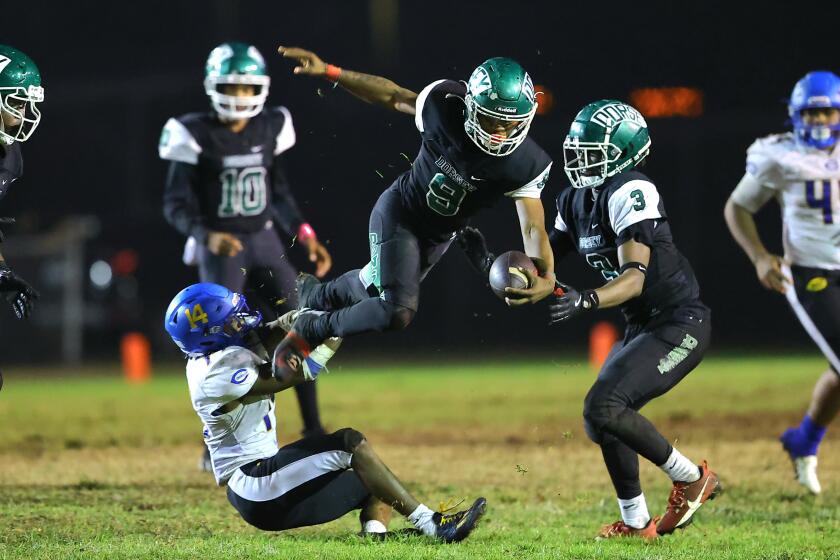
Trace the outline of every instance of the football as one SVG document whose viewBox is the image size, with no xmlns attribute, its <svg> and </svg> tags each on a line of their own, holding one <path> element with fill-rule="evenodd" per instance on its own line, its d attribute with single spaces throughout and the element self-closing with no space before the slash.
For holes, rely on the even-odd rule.
<svg viewBox="0 0 840 560">
<path fill-rule="evenodd" d="M 531 271 L 534 275 L 538 274 L 537 269 L 531 258 L 521 251 L 508 251 L 498 256 L 492 264 L 489 274 L 489 281 L 491 288 L 497 297 L 503 299 L 508 296 L 505 292 L 505 288 L 509 287 L 516 288 L 530 288 L 527 276 L 519 269 L 525 269 Z"/>
</svg>

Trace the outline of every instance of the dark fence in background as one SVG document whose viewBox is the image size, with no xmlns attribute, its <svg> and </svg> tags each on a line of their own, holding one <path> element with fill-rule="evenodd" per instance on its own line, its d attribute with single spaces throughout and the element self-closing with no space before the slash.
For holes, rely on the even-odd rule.
<svg viewBox="0 0 840 560">
<path fill-rule="evenodd" d="M 646 170 L 662 192 L 677 241 L 698 272 L 705 301 L 713 308 L 716 345 L 800 345 L 807 341 L 781 298 L 762 291 L 749 264 L 728 236 L 722 217 L 723 203 L 743 173 L 744 151 L 755 137 L 785 129 L 785 99 L 797 78 L 813 68 L 837 68 L 830 36 L 815 34 L 807 18 L 793 18 L 788 10 L 765 5 L 760 28 L 752 11 L 727 4 L 680 7 L 674 3 L 593 5 L 552 2 L 416 2 L 389 0 L 310 2 L 165 2 L 153 0 L 140 4 L 91 2 L 16 7 L 16 26 L 7 26 L 1 40 L 30 53 L 42 70 L 46 92 L 41 129 L 23 146 L 27 172 L 0 206 L 0 214 L 18 216 L 19 225 L 5 246 L 14 245 L 14 236 L 47 230 L 67 216 L 95 216 L 100 232 L 86 247 L 85 262 L 136 257 L 136 268 L 103 291 L 86 282 L 85 356 L 115 357 L 121 335 L 134 329 L 149 335 L 158 356 L 176 356 L 162 329 L 162 314 L 170 298 L 197 275 L 179 262 L 183 240 L 162 220 L 161 203 L 165 167 L 155 152 L 161 127 L 168 117 L 210 107 L 202 89 L 204 59 L 212 46 L 229 39 L 255 43 L 267 58 L 272 77 L 270 103 L 287 105 L 293 113 L 299 142 L 286 158 L 295 191 L 305 213 L 333 253 L 336 275 L 367 261 L 366 229 L 369 211 L 380 192 L 407 167 L 420 142 L 410 117 L 370 107 L 325 83 L 291 76 L 291 66 L 273 53 L 278 44 L 307 46 L 335 64 L 387 76 L 416 91 L 437 78 L 466 79 L 473 67 L 491 55 L 515 56 L 553 95 L 554 109 L 534 122 L 531 133 L 557 161 L 544 198 L 548 224 L 554 219 L 553 198 L 567 183 L 562 170 L 562 141 L 572 116 L 585 102 L 604 97 L 626 98 L 636 87 L 689 86 L 703 90 L 706 110 L 699 118 L 650 119 L 653 152 Z M 509 311 L 484 288 L 455 248 L 426 280 L 416 321 L 405 333 L 359 337 L 351 347 L 372 352 L 461 352 L 465 355 L 508 349 L 544 351 L 580 349 L 592 321 L 606 316 L 620 323 L 619 315 L 606 313 L 554 329 L 547 328 L 545 307 Z M 29 323 L 20 323 L 1 312 L 3 362 L 58 357 L 57 318 L 48 312 Z M 475 219 L 497 251 L 521 247 L 513 203 L 504 203 Z M 572 258 L 558 262 L 558 276 L 569 282 L 592 287 L 600 278 Z M 20 265 L 35 284 L 51 285 L 62 271 L 29 258 Z M 761 214 L 761 228 L 774 248 L 780 245 L 778 210 L 773 205 Z M 292 257 L 305 266 L 301 253 L 291 250 Z"/>
</svg>

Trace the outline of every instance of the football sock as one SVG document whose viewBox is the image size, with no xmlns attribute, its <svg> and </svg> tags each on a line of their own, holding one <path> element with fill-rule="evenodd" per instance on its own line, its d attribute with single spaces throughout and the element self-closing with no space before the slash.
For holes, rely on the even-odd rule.
<svg viewBox="0 0 840 560">
<path fill-rule="evenodd" d="M 435 536 L 436 532 L 436 527 L 433 519 L 434 511 L 421 503 L 407 518 L 416 526 L 415 527 L 428 536 Z"/>
<path fill-rule="evenodd" d="M 626 525 L 637 529 L 641 529 L 647 526 L 650 521 L 650 515 L 647 507 L 645 498 L 643 493 L 633 498 L 624 500 L 619 498 L 618 502 L 621 512 L 622 519 Z"/>
<path fill-rule="evenodd" d="M 820 443 L 824 437 L 826 432 L 826 427 L 818 425 L 806 414 L 798 427 L 787 431 L 783 436 L 783 441 L 787 449 L 796 457 L 816 455 Z"/>
<path fill-rule="evenodd" d="M 386 533 L 387 529 L 385 525 L 381 522 L 377 520 L 369 520 L 364 523 L 363 532 L 366 533 Z"/>
<path fill-rule="evenodd" d="M 698 466 L 679 452 L 676 448 L 673 448 L 665 463 L 659 466 L 674 482 L 686 482 L 690 483 L 699 480 L 701 473 Z"/>
</svg>

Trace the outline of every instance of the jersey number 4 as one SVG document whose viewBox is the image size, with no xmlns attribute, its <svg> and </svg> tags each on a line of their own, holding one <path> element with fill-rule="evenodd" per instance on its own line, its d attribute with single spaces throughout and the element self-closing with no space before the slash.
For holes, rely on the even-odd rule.
<svg viewBox="0 0 840 560">
<path fill-rule="evenodd" d="M 468 192 L 464 188 L 456 184 L 446 183 L 446 176 L 442 173 L 436 173 L 429 184 L 429 189 L 426 196 L 428 206 L 435 212 L 444 216 L 454 216 L 458 212 L 460 205 Z"/>
<path fill-rule="evenodd" d="M 805 181 L 806 201 L 809 207 L 822 209 L 823 217 L 824 224 L 833 224 L 833 210 L 835 206 L 835 198 L 837 201 L 837 205 L 840 206 L 840 182 L 837 180 L 825 180 L 821 181 Z"/>
<path fill-rule="evenodd" d="M 223 218 L 239 216 L 255 216 L 261 214 L 265 208 L 267 203 L 266 188 L 266 171 L 264 167 L 250 167 L 242 169 L 226 169 L 219 175 L 222 186 L 222 198 L 218 210 L 218 216 Z"/>
</svg>

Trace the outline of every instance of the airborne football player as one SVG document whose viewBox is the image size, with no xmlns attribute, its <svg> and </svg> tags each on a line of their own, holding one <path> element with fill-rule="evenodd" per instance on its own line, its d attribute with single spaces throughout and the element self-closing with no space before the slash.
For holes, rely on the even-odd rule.
<svg viewBox="0 0 840 560">
<path fill-rule="evenodd" d="M 44 89 L 41 85 L 41 77 L 37 66 L 27 55 L 12 47 L 0 44 L 0 200 L 6 195 L 13 182 L 20 178 L 23 172 L 23 162 L 20 143 L 29 139 L 40 122 L 41 114 L 37 106 L 44 98 Z M 0 295 L 9 302 L 16 317 L 20 319 L 29 317 L 38 294 L 25 280 L 13 272 L 0 253 Z M 4 236 L 0 231 L 0 242 Z"/>
<path fill-rule="evenodd" d="M 506 197 L 515 201 L 526 253 L 534 259 L 540 271 L 532 286 L 509 305 L 532 303 L 547 297 L 554 288 L 553 258 L 544 225 L 544 212 L 540 197 L 551 167 L 551 158 L 527 135 L 537 108 L 533 83 L 527 72 L 516 62 L 508 58 L 491 58 L 476 68 L 467 83 L 450 80 L 436 80 L 417 93 L 384 78 L 338 68 L 324 63 L 317 55 L 304 49 L 279 47 L 280 54 L 298 62 L 294 73 L 328 79 L 360 99 L 413 117 L 422 145 L 410 169 L 398 177 L 380 196 L 371 213 L 369 226 L 370 262 L 362 269 L 352 270 L 324 285 L 310 276 L 299 281 L 299 306 L 319 311 L 300 314 L 283 347 L 300 358 L 321 341 L 332 336 L 346 337 L 367 332 L 406 328 L 418 310 L 420 282 L 448 249 L 454 234 L 474 214 Z"/>
<path fill-rule="evenodd" d="M 295 280 L 297 273 L 287 258 L 277 228 L 307 248 L 320 276 L 330 269 L 330 256 L 301 212 L 291 192 L 283 158 L 297 141 L 290 111 L 283 106 L 265 107 L 270 81 L 262 55 L 254 46 L 231 41 L 214 48 L 207 59 L 204 87 L 213 110 L 189 114 L 169 119 L 164 126 L 159 147 L 160 157 L 169 163 L 164 196 L 164 213 L 168 222 L 188 239 L 184 259 L 192 261 L 190 253 L 194 251 L 201 281 L 221 284 L 235 292 L 241 292 L 246 283 L 265 286 L 260 295 L 271 304 L 284 299 L 278 309 L 293 309 L 296 304 Z M 295 387 L 304 426 L 304 435 L 323 434 L 314 383 Z M 204 471 L 212 470 L 206 451 L 199 465 Z M 273 311 L 273 305 L 263 304 L 263 313 Z"/>
<path fill-rule="evenodd" d="M 765 288 L 784 294 L 800 322 L 826 358 L 828 366 L 816 383 L 809 407 L 799 426 L 785 430 L 780 440 L 793 464 L 796 480 L 812 493 L 820 494 L 821 487 L 817 474 L 817 451 L 829 425 L 840 411 L 840 142 L 840 77 L 828 71 L 816 71 L 808 74 L 796 83 L 787 108 L 795 130 L 758 139 L 748 148 L 746 172 L 726 203 L 725 216 L 732 235 L 753 263 L 760 282 Z M 759 236 L 753 215 L 773 197 L 781 205 L 784 228 L 784 258 L 769 252 Z"/>
</svg>

